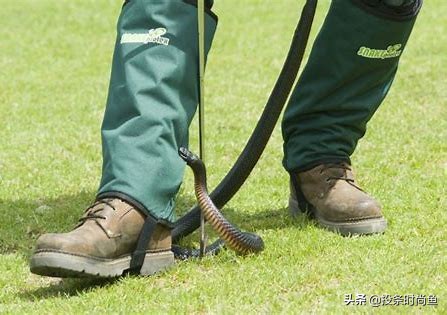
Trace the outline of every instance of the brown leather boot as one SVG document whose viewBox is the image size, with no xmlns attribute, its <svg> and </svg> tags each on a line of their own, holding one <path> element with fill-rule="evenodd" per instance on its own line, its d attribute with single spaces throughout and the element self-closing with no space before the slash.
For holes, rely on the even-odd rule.
<svg viewBox="0 0 447 315">
<path fill-rule="evenodd" d="M 350 165 L 346 163 L 334 163 L 330 164 L 323 164 L 306 171 L 296 174 L 291 174 L 291 192 L 289 200 L 289 208 L 293 216 L 299 213 L 299 211 L 307 213 L 314 217 L 322 226 L 346 236 L 347 235 L 381 233 L 386 229 L 387 223 L 382 215 L 380 206 L 374 199 L 369 196 L 357 185 Z"/>
<path fill-rule="evenodd" d="M 174 257 L 171 251 L 171 232 L 169 228 L 156 222 L 151 218 L 147 218 L 139 211 L 129 204 L 119 199 L 101 199 L 88 208 L 73 231 L 67 233 L 53 234 L 44 234 L 37 241 L 36 249 L 31 258 L 30 265 L 31 272 L 40 275 L 58 277 L 114 277 L 122 275 L 128 272 L 135 272 L 144 275 L 149 275 L 166 268 L 174 263 Z M 146 239 L 138 239 L 144 227 Z M 136 251 L 137 243 L 142 250 Z"/>
</svg>

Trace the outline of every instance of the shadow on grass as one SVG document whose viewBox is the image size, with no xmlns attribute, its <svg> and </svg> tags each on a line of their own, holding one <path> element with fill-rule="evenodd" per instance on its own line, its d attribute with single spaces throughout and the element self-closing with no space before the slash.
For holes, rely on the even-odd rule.
<svg viewBox="0 0 447 315">
<path fill-rule="evenodd" d="M 273 230 L 278 230 L 290 228 L 302 229 L 306 228 L 309 224 L 314 224 L 304 215 L 293 218 L 290 216 L 287 208 L 279 208 L 275 209 L 269 208 L 250 213 L 245 212 L 231 207 L 227 208 L 225 206 L 222 210 L 223 215 L 234 225 L 241 230 L 245 232 L 250 232 L 258 234 L 262 234 L 264 231 Z M 195 232 L 180 240 L 180 245 L 189 248 L 197 248 L 198 246 L 200 235 L 198 229 Z M 208 245 L 218 239 L 217 233 L 207 224 L 206 228 L 208 239 Z"/>
<path fill-rule="evenodd" d="M 34 200 L 26 199 L 8 200 L 0 199 L 0 220 L 1 224 L 0 233 L 0 253 L 4 254 L 13 252 L 21 254 L 28 257 L 38 236 L 45 233 L 52 232 L 62 232 L 69 231 L 76 223 L 80 216 L 96 196 L 94 192 L 87 192 L 83 191 L 75 195 L 65 195 L 51 199 L 45 198 Z"/>
<path fill-rule="evenodd" d="M 77 296 L 81 294 L 89 292 L 95 289 L 105 288 L 110 285 L 117 283 L 122 278 L 117 278 L 105 279 L 101 278 L 95 279 L 83 278 L 85 279 L 80 278 L 78 279 L 58 279 L 51 283 L 50 285 L 36 289 L 26 290 L 18 294 L 18 297 L 23 300 L 32 301 L 57 297 L 66 297 Z"/>
<path fill-rule="evenodd" d="M 287 227 L 300 225 L 306 222 L 299 219 L 292 219 L 287 208 L 282 208 L 274 209 L 270 208 L 261 210 L 254 213 L 250 213 L 242 212 L 234 208 L 224 208 L 223 213 L 230 221 L 244 230 L 254 230 L 259 231 L 275 229 L 287 228 Z"/>
</svg>

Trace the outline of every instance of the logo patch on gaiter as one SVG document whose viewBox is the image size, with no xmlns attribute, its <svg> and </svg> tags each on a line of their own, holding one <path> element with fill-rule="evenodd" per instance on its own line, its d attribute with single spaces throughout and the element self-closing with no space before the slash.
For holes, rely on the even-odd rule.
<svg viewBox="0 0 447 315">
<path fill-rule="evenodd" d="M 367 58 L 376 59 L 382 59 L 395 58 L 400 56 L 402 52 L 402 44 L 394 44 L 396 45 L 392 45 L 388 46 L 386 50 L 374 49 L 363 46 L 358 50 L 357 55 Z"/>
<path fill-rule="evenodd" d="M 154 43 L 167 46 L 170 39 L 162 36 L 167 32 L 166 28 L 154 28 L 156 29 L 151 29 L 146 33 L 126 33 L 122 35 L 120 43 L 122 44 L 131 43 L 144 43 L 142 44 Z"/>
</svg>

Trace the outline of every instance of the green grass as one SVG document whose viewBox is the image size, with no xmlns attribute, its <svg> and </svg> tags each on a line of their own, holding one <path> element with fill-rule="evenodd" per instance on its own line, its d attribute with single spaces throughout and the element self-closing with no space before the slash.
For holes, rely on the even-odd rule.
<svg viewBox="0 0 447 315">
<path fill-rule="evenodd" d="M 282 142 L 279 127 L 275 132 L 262 158 L 245 185 L 224 210 L 230 219 L 244 229 L 255 231 L 265 239 L 266 249 L 261 255 L 243 258 L 229 252 L 199 261 L 180 262 L 167 272 L 149 278 L 127 277 L 110 282 L 50 279 L 32 275 L 28 269 L 28 260 L 36 238 L 42 233 L 69 230 L 94 196 L 99 180 L 101 164 L 100 127 L 107 90 L 116 19 L 121 5 L 119 1 L 103 0 L 92 1 L 3 0 L 0 12 L 0 203 L 0 313 L 356 313 L 447 313 L 446 265 L 447 249 L 446 225 L 447 139 L 447 86 L 445 71 L 447 67 L 446 2 L 442 0 L 427 0 L 400 65 L 400 71 L 390 94 L 373 119 L 353 158 L 359 182 L 382 203 L 390 227 L 383 236 L 344 238 L 321 229 L 305 218 L 293 220 L 287 215 L 288 178 L 281 166 Z M 221 17 L 207 71 L 207 158 L 210 186 L 214 187 L 230 168 L 246 141 L 270 92 L 285 56 L 302 1 L 245 1 L 217 1 L 215 10 Z M 438 297 L 439 307 L 398 307 L 344 306 L 344 294 L 433 294 Z M 181 213 L 193 203 L 192 175 L 188 172 L 179 199 Z M 321 1 L 316 22 L 320 25 L 329 1 Z M 197 146 L 197 123 L 191 129 L 193 148 Z"/>
</svg>

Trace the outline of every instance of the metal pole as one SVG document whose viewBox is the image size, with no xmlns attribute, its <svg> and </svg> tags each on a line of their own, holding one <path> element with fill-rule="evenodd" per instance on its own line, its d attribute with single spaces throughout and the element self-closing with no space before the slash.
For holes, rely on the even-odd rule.
<svg viewBox="0 0 447 315">
<path fill-rule="evenodd" d="M 205 13 L 204 0 L 197 0 L 198 8 L 198 31 L 199 53 L 199 155 L 202 161 L 205 163 L 205 141 L 204 137 L 205 133 L 204 100 L 204 78 L 205 56 L 205 44 L 204 46 L 205 33 L 204 35 L 205 29 L 204 25 L 205 19 Z M 200 257 L 204 256 L 206 245 L 205 220 L 203 212 L 201 212 L 200 225 Z"/>
</svg>

